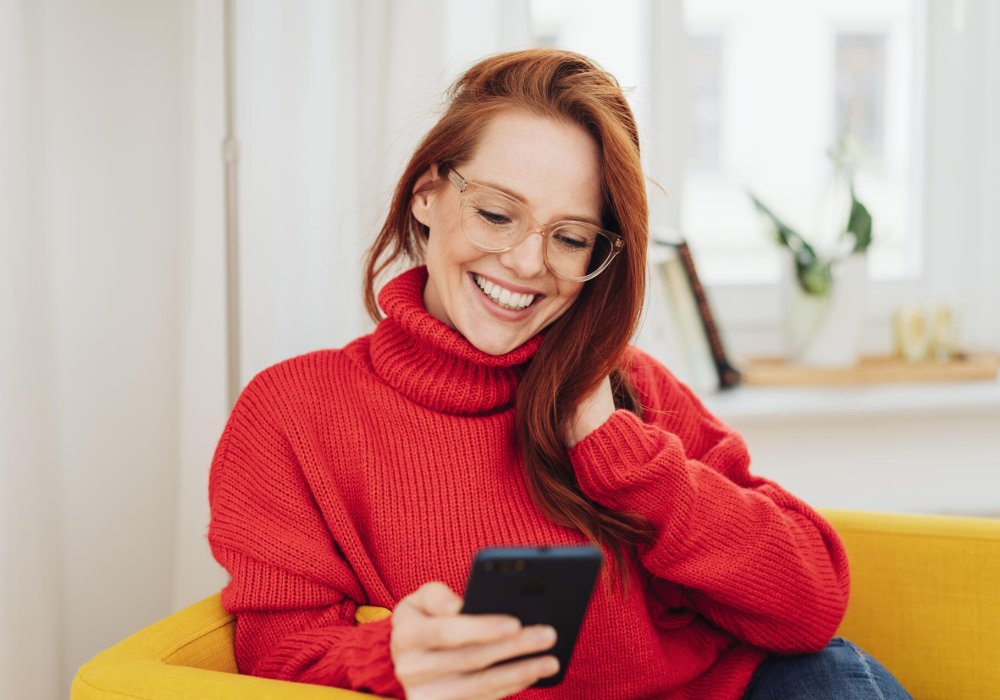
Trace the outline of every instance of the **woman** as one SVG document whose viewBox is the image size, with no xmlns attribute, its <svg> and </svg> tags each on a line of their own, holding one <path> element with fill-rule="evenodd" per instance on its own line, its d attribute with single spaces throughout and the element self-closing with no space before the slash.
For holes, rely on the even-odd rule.
<svg viewBox="0 0 1000 700">
<path fill-rule="evenodd" d="M 804 697 L 846 697 L 845 688 L 869 688 L 864 697 L 907 697 L 884 670 L 850 643 L 831 639 L 847 606 L 848 572 L 844 549 L 832 528 L 810 508 L 772 483 L 751 474 L 746 446 L 659 363 L 627 345 L 639 319 L 645 272 L 647 212 L 635 121 L 616 81 L 581 55 L 538 49 L 490 57 L 467 71 L 454 86 L 448 110 L 418 146 L 397 186 L 386 222 L 369 255 L 365 300 L 378 328 L 342 349 L 313 352 L 264 370 L 244 389 L 221 439 L 212 467 L 210 540 L 215 557 L 233 574 L 222 601 L 237 616 L 236 651 L 240 672 L 415 698 L 499 698 L 518 692 L 557 670 L 555 658 L 544 655 L 494 667 L 500 661 L 552 648 L 555 632 L 547 627 L 523 628 L 510 617 L 460 615 L 462 591 L 474 553 L 485 546 L 598 543 L 607 552 L 608 572 L 595 591 L 566 677 L 560 685 L 525 695 L 572 698 L 722 698 L 777 697 L 783 684 L 834 669 Z M 358 626 L 354 612 L 362 603 L 390 608 L 391 618 Z M 424 263 L 397 276 L 375 296 L 375 279 L 394 265 Z"/>
</svg>

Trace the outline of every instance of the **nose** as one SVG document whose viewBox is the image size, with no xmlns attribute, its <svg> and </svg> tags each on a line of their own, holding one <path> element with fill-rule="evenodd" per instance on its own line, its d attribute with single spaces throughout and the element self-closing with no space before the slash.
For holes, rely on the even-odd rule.
<svg viewBox="0 0 1000 700">
<path fill-rule="evenodd" d="M 545 238 L 540 232 L 533 232 L 512 249 L 499 254 L 499 261 L 506 267 L 516 273 L 518 277 L 525 279 L 541 277 L 547 271 L 544 255 Z"/>
</svg>

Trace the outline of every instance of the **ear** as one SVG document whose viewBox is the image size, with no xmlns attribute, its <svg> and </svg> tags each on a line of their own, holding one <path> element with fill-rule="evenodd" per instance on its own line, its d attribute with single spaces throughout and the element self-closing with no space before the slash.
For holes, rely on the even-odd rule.
<svg viewBox="0 0 1000 700">
<path fill-rule="evenodd" d="M 438 182 L 440 178 L 437 163 L 432 163 L 418 178 L 414 184 L 411 200 L 411 212 L 418 222 L 426 226 L 430 227 L 430 209 L 439 191 Z"/>
</svg>

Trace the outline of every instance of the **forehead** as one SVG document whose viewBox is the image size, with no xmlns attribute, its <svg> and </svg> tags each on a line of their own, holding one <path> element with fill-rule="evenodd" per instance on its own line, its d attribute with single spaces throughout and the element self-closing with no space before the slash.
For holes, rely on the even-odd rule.
<svg viewBox="0 0 1000 700">
<path fill-rule="evenodd" d="M 472 158 L 462 166 L 462 173 L 467 179 L 496 186 L 519 197 L 543 220 L 566 217 L 599 219 L 601 212 L 601 158 L 598 146 L 592 136 L 578 124 L 513 109 L 493 118 L 485 128 Z"/>
</svg>

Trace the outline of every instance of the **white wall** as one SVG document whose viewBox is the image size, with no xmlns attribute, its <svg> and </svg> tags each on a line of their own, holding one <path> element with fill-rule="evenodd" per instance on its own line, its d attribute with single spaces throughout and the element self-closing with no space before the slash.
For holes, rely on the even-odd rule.
<svg viewBox="0 0 1000 700">
<path fill-rule="evenodd" d="M 1000 381 L 973 381 L 969 382 L 827 387 L 745 387 L 736 392 L 719 394 L 706 399 L 710 409 L 742 434 L 751 452 L 754 472 L 772 479 L 815 506 L 883 511 L 972 515 L 1000 517 Z"/>
<path fill-rule="evenodd" d="M 836 418 L 764 420 L 737 419 L 731 423 L 745 438 L 752 454 L 754 472 L 774 480 L 814 506 L 896 512 L 954 514 L 1000 517 L 1000 405 L 988 411 L 954 411 L 944 414 L 936 412 L 921 416 L 889 415 L 874 417 L 840 416 Z"/>
</svg>

